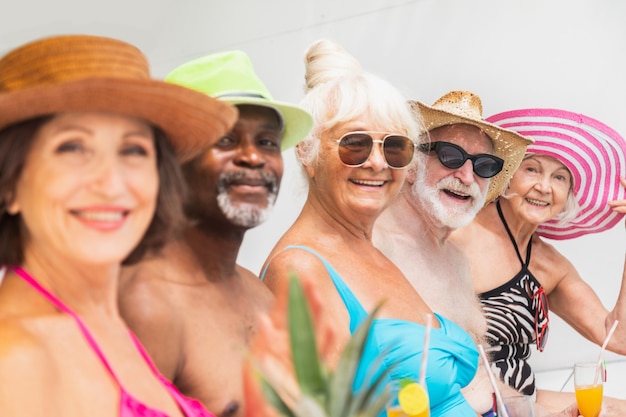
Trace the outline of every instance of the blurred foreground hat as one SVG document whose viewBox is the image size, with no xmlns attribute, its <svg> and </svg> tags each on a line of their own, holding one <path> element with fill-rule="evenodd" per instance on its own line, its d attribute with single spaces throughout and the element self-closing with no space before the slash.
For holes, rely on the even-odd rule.
<svg viewBox="0 0 626 417">
<path fill-rule="evenodd" d="M 558 224 L 558 220 L 554 219 L 539 226 L 537 230 L 538 234 L 547 238 L 561 240 L 604 231 L 613 227 L 623 218 L 623 214 L 615 212 L 606 204 L 610 201 L 626 199 L 626 193 L 620 182 L 620 178 L 626 177 L 626 141 L 616 131 L 599 121 L 584 115 L 563 110 L 546 108 L 534 108 L 509 111 L 490 116 L 487 120 L 504 128 L 511 129 L 534 138 L 534 143 L 527 148 L 528 153 L 550 156 L 562 162 L 571 171 L 573 178 L 573 191 L 581 210 L 573 220 L 563 225 Z"/>
<path fill-rule="evenodd" d="M 480 98 L 471 92 L 463 91 L 452 91 L 439 98 L 431 107 L 418 101 L 411 102 L 412 107 L 417 109 L 421 115 L 426 130 L 430 131 L 439 127 L 456 124 L 469 124 L 478 127 L 491 138 L 494 146 L 494 154 L 505 161 L 501 172 L 491 178 L 486 199 L 486 204 L 499 196 L 501 192 L 507 185 L 511 177 L 516 171 L 524 156 L 526 148 L 533 140 L 523 136 L 513 131 L 502 128 L 486 121 L 482 117 L 482 104 Z"/>
<path fill-rule="evenodd" d="M 194 91 L 150 78 L 147 59 L 136 47 L 116 39 L 86 35 L 65 35 L 46 38 L 28 43 L 13 50 L 0 59 L 0 130 L 14 123 L 41 116 L 68 111 L 95 111 L 110 112 L 140 118 L 162 129 L 171 141 L 181 160 L 188 160 L 200 152 L 207 144 L 225 134 L 236 121 L 237 110 L 231 106 Z"/>
<path fill-rule="evenodd" d="M 234 105 L 243 104 L 257 105 L 271 108 L 277 111 L 282 119 L 284 127 L 281 149 L 285 150 L 294 146 L 304 138 L 311 128 L 313 124 L 312 116 L 303 109 L 295 105 L 274 100 L 268 90 L 256 74 L 249 58 L 244 52 L 238 50 L 218 53 L 196 59 L 183 64 L 176 68 L 166 77 L 166 81 L 187 87 L 227 102 Z"/>
</svg>

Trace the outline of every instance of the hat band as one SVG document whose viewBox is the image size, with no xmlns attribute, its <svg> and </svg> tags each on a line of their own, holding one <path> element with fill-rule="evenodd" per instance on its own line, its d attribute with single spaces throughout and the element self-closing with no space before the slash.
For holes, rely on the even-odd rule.
<svg viewBox="0 0 626 417">
<path fill-rule="evenodd" d="M 240 92 L 235 92 L 233 93 L 227 93 L 213 96 L 216 98 L 220 99 L 232 97 L 241 98 L 255 98 L 264 100 L 269 101 L 267 98 L 260 94 Z M 272 108 L 276 113 L 278 117 L 281 131 L 284 131 L 285 126 L 283 116 L 279 110 L 269 104 L 267 107 Z"/>
<path fill-rule="evenodd" d="M 267 98 L 259 94 L 240 92 L 236 92 L 234 93 L 227 93 L 214 96 L 216 98 L 235 97 L 239 97 L 258 98 L 265 99 Z"/>
</svg>

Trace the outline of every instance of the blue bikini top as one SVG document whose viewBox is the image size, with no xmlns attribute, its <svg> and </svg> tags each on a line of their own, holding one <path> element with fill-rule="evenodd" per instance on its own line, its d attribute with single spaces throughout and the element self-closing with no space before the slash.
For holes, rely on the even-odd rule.
<svg viewBox="0 0 626 417">
<path fill-rule="evenodd" d="M 431 405 L 431 417 L 458 417 L 476 414 L 459 390 L 468 384 L 474 377 L 478 364 L 478 350 L 470 335 L 453 322 L 435 313 L 440 327 L 431 329 L 428 354 L 426 383 Z M 408 378 L 418 382 L 420 372 L 425 332 L 425 326 L 414 322 L 390 318 L 377 318 L 373 322 L 353 386 L 354 392 L 358 391 L 391 366 L 386 382 Z M 305 250 L 318 258 L 324 265 L 347 309 L 350 319 L 350 332 L 354 333 L 358 327 L 369 315 L 335 269 L 320 255 L 309 247 L 293 245 L 284 248 Z M 267 270 L 267 266 L 260 275 L 262 280 Z"/>
</svg>

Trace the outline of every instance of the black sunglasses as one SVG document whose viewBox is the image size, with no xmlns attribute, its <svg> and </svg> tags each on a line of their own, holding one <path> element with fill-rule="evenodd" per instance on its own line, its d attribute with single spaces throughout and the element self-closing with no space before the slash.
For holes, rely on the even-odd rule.
<svg viewBox="0 0 626 417">
<path fill-rule="evenodd" d="M 447 168 L 454 169 L 460 168 L 468 159 L 472 161 L 473 169 L 474 173 L 480 177 L 485 178 L 490 178 L 496 175 L 502 170 L 504 161 L 500 158 L 496 156 L 488 154 L 479 154 L 473 155 L 469 154 L 462 148 L 450 142 L 438 141 L 436 142 L 424 143 L 419 145 L 418 148 L 421 152 L 427 153 L 435 151 L 440 162 Z"/>
<path fill-rule="evenodd" d="M 409 138 L 405 136 L 383 132 L 375 132 L 356 131 L 349 132 L 337 140 L 339 157 L 342 163 L 351 167 L 358 167 L 363 165 L 370 157 L 372 153 L 374 143 L 380 143 L 386 163 L 390 168 L 399 169 L 407 167 L 411 162 L 413 158 L 416 144 Z M 374 140 L 371 134 L 385 134 L 382 140 Z"/>
</svg>

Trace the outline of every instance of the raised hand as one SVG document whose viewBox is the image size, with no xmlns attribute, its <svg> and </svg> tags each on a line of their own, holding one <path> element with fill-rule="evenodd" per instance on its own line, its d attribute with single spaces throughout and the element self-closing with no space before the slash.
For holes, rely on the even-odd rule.
<svg viewBox="0 0 626 417">
<path fill-rule="evenodd" d="M 615 200 L 609 202 L 608 205 L 613 208 L 614 211 L 621 213 L 626 213 L 626 200 Z M 626 188 L 626 178 L 620 178 L 620 182 L 623 187 Z"/>
</svg>

